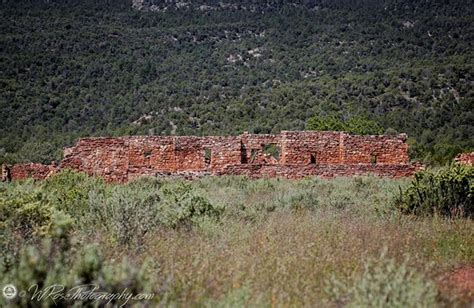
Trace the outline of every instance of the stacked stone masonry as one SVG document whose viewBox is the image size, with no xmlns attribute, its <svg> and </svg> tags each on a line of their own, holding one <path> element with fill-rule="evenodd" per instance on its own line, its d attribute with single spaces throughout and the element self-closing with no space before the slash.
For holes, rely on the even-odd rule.
<svg viewBox="0 0 474 308">
<path fill-rule="evenodd" d="M 474 152 L 469 152 L 471 153 L 462 153 L 457 155 L 455 159 L 456 162 L 463 165 L 474 166 Z"/>
<path fill-rule="evenodd" d="M 50 175 L 57 172 L 58 168 L 55 164 L 49 165 L 45 165 L 38 163 L 24 163 L 20 164 L 16 164 L 10 167 L 2 164 L 2 174 L 1 181 L 5 181 L 22 179 L 31 178 L 39 180 L 47 178 Z"/>
<path fill-rule="evenodd" d="M 399 177 L 410 176 L 422 166 L 418 164 L 410 164 L 407 152 L 406 135 L 388 136 L 384 135 L 370 136 L 353 135 L 342 132 L 284 131 L 277 135 L 245 134 L 238 136 L 211 136 L 205 137 L 183 136 L 138 136 L 109 138 L 101 137 L 80 139 L 75 145 L 64 150 L 64 158 L 58 167 L 38 164 L 28 164 L 16 165 L 10 168 L 11 179 L 21 179 L 26 177 L 45 178 L 55 170 L 64 169 L 73 169 L 102 177 L 109 182 L 123 183 L 141 176 L 179 176 L 190 178 L 208 175 L 244 175 L 251 178 L 270 177 L 300 178 L 308 176 L 333 177 L 371 174 L 390 177 Z"/>
</svg>

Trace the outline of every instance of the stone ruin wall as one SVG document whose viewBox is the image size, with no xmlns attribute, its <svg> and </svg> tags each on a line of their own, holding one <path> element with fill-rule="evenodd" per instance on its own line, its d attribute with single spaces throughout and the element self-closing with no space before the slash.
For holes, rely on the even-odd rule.
<svg viewBox="0 0 474 308">
<path fill-rule="evenodd" d="M 46 178 L 53 173 L 57 172 L 58 168 L 55 164 L 48 165 L 44 165 L 40 163 L 23 163 L 10 166 L 2 165 L 1 181 L 19 180 L 23 179 L 32 178 L 37 180 L 41 180 Z"/>
<path fill-rule="evenodd" d="M 352 135 L 342 132 L 284 131 L 277 135 L 245 133 L 241 135 L 224 137 L 218 136 L 201 137 L 185 136 L 137 136 L 112 138 L 102 137 L 80 139 L 75 145 L 64 150 L 64 158 L 58 167 L 38 164 L 26 164 L 16 165 L 10 168 L 11 179 L 22 179 L 28 177 L 43 179 L 56 170 L 63 169 L 72 169 L 103 177 L 106 181 L 123 183 L 143 175 L 154 176 L 169 176 L 174 175 L 190 178 L 208 175 L 244 175 L 251 178 L 270 177 L 301 178 L 307 176 L 333 177 L 371 174 L 390 177 L 399 177 L 410 176 L 422 166 L 418 164 L 410 164 L 407 150 L 406 135 L 388 136 L 383 135 L 373 136 Z M 268 152 L 269 147 L 274 152 Z"/>
<path fill-rule="evenodd" d="M 474 152 L 469 152 L 471 153 L 462 153 L 457 155 L 454 160 L 459 164 L 471 166 L 474 166 Z"/>
</svg>

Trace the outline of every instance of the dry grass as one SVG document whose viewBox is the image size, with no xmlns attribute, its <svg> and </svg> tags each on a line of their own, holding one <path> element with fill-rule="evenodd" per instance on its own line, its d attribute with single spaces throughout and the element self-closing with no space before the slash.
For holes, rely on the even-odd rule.
<svg viewBox="0 0 474 308">
<path fill-rule="evenodd" d="M 322 180 L 309 179 L 294 181 L 272 179 L 255 181 L 232 177 L 202 179 L 191 183 L 194 190 L 215 206 L 225 208 L 220 220 L 202 219 L 192 227 L 176 228 L 157 227 L 135 242 L 120 246 L 106 228 L 91 229 L 85 220 L 83 226 L 73 232 L 79 244 L 96 243 L 110 264 L 119 263 L 125 256 L 135 264 L 149 263 L 148 271 L 156 294 L 156 304 L 186 306 L 266 306 L 283 307 L 306 306 L 336 306 L 347 303 L 351 298 L 335 298 L 328 291 L 333 278 L 351 285 L 355 284 L 368 260 L 375 261 L 394 260 L 397 265 L 407 261 L 406 266 L 433 283 L 445 272 L 459 265 L 474 265 L 474 224 L 472 220 L 464 219 L 447 220 L 439 217 L 421 218 L 400 215 L 392 210 L 390 206 L 393 194 L 407 181 L 370 178 Z M 445 293 L 438 293 L 438 305 L 463 304 L 462 300 L 450 299 Z M 139 181 L 131 185 L 141 186 Z"/>
<path fill-rule="evenodd" d="M 278 306 L 309 306 L 334 304 L 325 290 L 332 276 L 348 281 L 362 271 L 367 259 L 379 259 L 385 249 L 384 258 L 392 258 L 401 264 L 408 256 L 408 265 L 432 281 L 446 271 L 460 264 L 474 264 L 474 223 L 469 220 L 446 220 L 442 218 L 429 218 L 419 219 L 390 212 L 388 206 L 393 191 L 405 182 L 370 178 L 352 179 L 287 181 L 264 180 L 249 183 L 245 180 L 223 178 L 219 179 L 206 179 L 193 183 L 214 203 L 221 203 L 227 208 L 226 216 L 218 223 L 202 223 L 199 228 L 188 230 L 160 230 L 148 235 L 140 254 L 136 254 L 133 249 L 126 253 L 141 262 L 146 259 L 154 261 L 154 268 L 164 303 L 184 303 L 192 305 L 214 305 L 222 301 L 227 303 L 234 293 L 238 295 L 239 303 Z M 313 207 L 271 206 L 290 202 L 291 197 L 304 193 L 319 199 Z M 110 246 L 110 258 L 119 259 L 124 252 Z M 253 212 L 253 206 L 265 210 Z M 237 213 L 234 208 L 245 208 Z"/>
</svg>

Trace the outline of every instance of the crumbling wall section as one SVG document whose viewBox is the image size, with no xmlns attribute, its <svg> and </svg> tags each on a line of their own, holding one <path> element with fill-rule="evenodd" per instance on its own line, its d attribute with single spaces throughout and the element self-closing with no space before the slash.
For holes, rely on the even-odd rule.
<svg viewBox="0 0 474 308">
<path fill-rule="evenodd" d="M 276 148 L 281 152 L 281 139 L 279 135 L 265 134 L 251 134 L 245 133 L 240 136 L 241 144 L 241 164 L 277 164 L 277 160 L 268 153 L 266 153 L 266 148 L 272 146 Z"/>
<path fill-rule="evenodd" d="M 343 146 L 342 163 L 347 164 L 408 164 L 409 160 L 408 153 L 408 146 L 406 143 L 407 135 L 402 134 L 395 136 L 376 135 L 364 136 L 343 134 Z"/>
<path fill-rule="evenodd" d="M 339 164 L 343 163 L 341 156 L 341 132 L 292 132 L 286 131 L 281 134 L 282 151 L 281 164 L 286 165 L 333 164 Z"/>
<path fill-rule="evenodd" d="M 463 153 L 459 154 L 455 157 L 455 161 L 458 163 L 463 165 L 474 166 L 474 152 L 469 152 L 471 153 Z"/>
<path fill-rule="evenodd" d="M 220 170 L 228 165 L 240 164 L 242 160 L 242 147 L 241 138 L 237 136 L 225 137 L 214 136 L 206 138 L 205 137 L 201 138 L 202 146 L 201 152 L 200 152 L 202 160 L 204 158 L 206 170 L 209 171 L 216 170 Z M 210 155 L 209 160 L 207 160 L 206 155 L 206 149 Z"/>
<path fill-rule="evenodd" d="M 64 153 L 64 157 L 60 165 L 61 170 L 66 168 L 85 172 L 90 175 L 97 175 L 102 177 L 111 182 L 126 182 L 128 178 L 129 151 L 124 138 L 88 138 L 80 139 L 74 147 L 67 148 Z"/>
<path fill-rule="evenodd" d="M 128 153 L 128 169 L 124 170 L 129 176 L 152 175 L 154 171 L 165 172 L 172 172 L 176 171 L 175 166 L 176 162 L 174 149 L 175 145 L 175 140 L 171 137 L 166 137 L 153 136 L 149 137 L 137 137 L 123 138 L 125 148 Z"/>
<path fill-rule="evenodd" d="M 32 178 L 37 180 L 41 180 L 45 179 L 58 170 L 55 164 L 50 165 L 46 165 L 38 163 L 23 163 L 19 164 L 16 164 L 10 167 L 5 165 L 4 170 L 6 176 L 3 180 L 7 181 L 12 180 L 21 180 L 29 178 Z"/>
<path fill-rule="evenodd" d="M 269 177 L 279 177 L 292 179 L 296 179 L 315 176 L 324 178 L 339 177 L 345 176 L 347 177 L 354 176 L 371 175 L 395 178 L 412 176 L 415 172 L 423 168 L 423 165 L 414 163 L 416 164 L 411 164 L 391 165 L 387 164 L 383 165 L 361 164 L 344 164 L 338 165 L 334 164 L 320 165 L 306 165 L 302 166 L 296 165 L 232 165 L 228 166 L 222 171 L 217 173 L 217 175 L 242 175 L 253 179 Z"/>
<path fill-rule="evenodd" d="M 108 138 L 82 138 L 72 147 L 65 149 L 60 168 L 68 168 L 103 177 L 108 181 L 122 183 L 143 175 L 154 176 L 180 175 L 191 178 L 206 175 L 243 175 L 251 177 L 278 176 L 290 178 L 299 178 L 307 176 L 347 176 L 363 174 L 372 174 L 395 177 L 408 176 L 417 170 L 420 166 L 410 164 L 407 152 L 406 135 L 388 136 L 362 136 L 352 135 L 342 132 L 284 131 L 280 134 L 251 134 L 245 133 L 239 136 L 211 136 L 207 137 L 187 136 L 139 136 Z M 16 167 L 18 171 L 12 172 L 12 178 L 25 176 L 30 173 L 23 171 L 26 167 Z M 42 171 L 32 172 L 37 177 L 42 177 Z"/>
</svg>

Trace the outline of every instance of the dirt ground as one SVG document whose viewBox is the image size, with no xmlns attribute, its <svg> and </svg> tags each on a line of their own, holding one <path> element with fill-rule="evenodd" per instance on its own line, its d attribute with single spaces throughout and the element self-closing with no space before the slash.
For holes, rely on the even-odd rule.
<svg viewBox="0 0 474 308">
<path fill-rule="evenodd" d="M 474 306 L 474 266 L 463 266 L 455 269 L 443 275 L 439 280 L 439 288 L 441 293 L 443 297 L 452 298 L 456 298 L 464 303 L 468 305 L 473 304 Z"/>
</svg>

